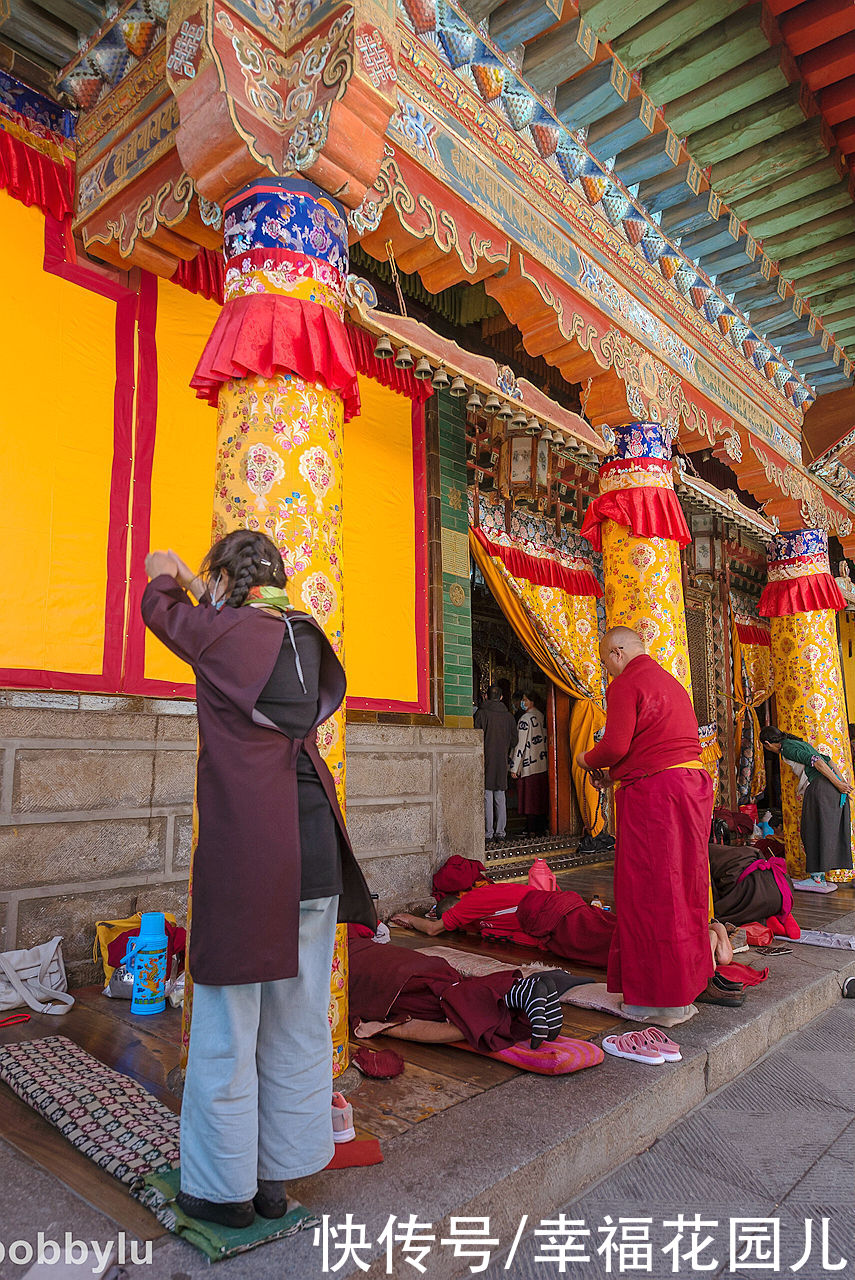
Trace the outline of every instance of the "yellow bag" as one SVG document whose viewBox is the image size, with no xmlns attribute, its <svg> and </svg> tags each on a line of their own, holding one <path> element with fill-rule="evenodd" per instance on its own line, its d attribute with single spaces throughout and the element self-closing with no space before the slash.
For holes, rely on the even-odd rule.
<svg viewBox="0 0 855 1280">
<path fill-rule="evenodd" d="M 141 926 L 141 912 L 124 919 L 96 922 L 96 932 L 93 947 L 93 961 L 97 962 L 100 958 L 103 967 L 105 978 L 105 985 L 109 983 L 115 968 L 109 964 L 108 955 L 109 945 L 122 934 L 131 931 L 138 932 Z M 175 926 L 176 921 L 173 913 L 164 913 L 166 921 Z"/>
</svg>

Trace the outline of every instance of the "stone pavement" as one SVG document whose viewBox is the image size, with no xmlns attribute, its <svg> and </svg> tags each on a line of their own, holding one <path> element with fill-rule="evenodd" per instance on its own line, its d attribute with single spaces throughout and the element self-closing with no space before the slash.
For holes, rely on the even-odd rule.
<svg viewBox="0 0 855 1280">
<path fill-rule="evenodd" d="M 571 1223 L 592 1235 L 575 1237 L 577 1247 L 564 1250 L 566 1274 L 588 1280 L 618 1275 L 646 1275 L 654 1280 L 676 1276 L 735 1276 L 742 1280 L 767 1280 L 771 1276 L 800 1275 L 806 1280 L 855 1275 L 855 1212 L 852 1205 L 855 1168 L 855 1064 L 855 1001 L 844 1001 L 780 1044 L 749 1071 L 715 1093 L 654 1144 L 559 1210 L 567 1220 L 563 1234 L 533 1222 L 512 1259 L 508 1252 L 491 1262 L 484 1280 L 549 1280 L 561 1274 L 559 1262 Z M 693 1231 L 687 1225 L 676 1271 L 674 1250 L 662 1251 L 678 1234 L 676 1224 L 680 1212 L 689 1223 L 697 1214 L 708 1224 L 696 1236 L 714 1242 L 689 1257 Z M 746 1244 L 740 1219 L 761 1218 L 754 1243 Z M 620 1227 L 620 1218 L 650 1219 L 649 1228 L 635 1224 L 635 1238 L 643 1246 L 632 1252 L 633 1227 Z M 774 1268 L 768 1258 L 776 1222 L 780 1244 L 779 1265 Z M 806 1250 L 806 1219 L 811 1221 L 811 1252 L 803 1266 L 794 1271 Z M 597 1253 L 608 1240 L 607 1225 L 617 1226 L 612 1249 Z M 738 1244 L 731 1255 L 731 1220 Z M 823 1259 L 823 1219 L 829 1219 Z M 647 1235 L 653 1246 L 649 1256 L 643 1242 Z M 630 1070 L 658 1070 L 626 1063 Z"/>
<path fill-rule="evenodd" d="M 770 980 L 751 990 L 742 1010 L 705 1007 L 675 1035 L 683 1047 L 683 1061 L 653 1068 L 611 1058 L 595 1069 L 558 1079 L 522 1075 L 440 1112 L 383 1143 L 383 1165 L 316 1175 L 293 1188 L 306 1205 L 338 1226 L 349 1212 L 369 1243 L 355 1258 L 330 1251 L 338 1277 L 420 1277 L 399 1247 L 388 1272 L 381 1237 L 391 1214 L 401 1221 L 413 1215 L 438 1237 L 425 1261 L 425 1280 L 455 1280 L 469 1274 L 469 1262 L 438 1242 L 450 1236 L 454 1217 L 490 1217 L 491 1235 L 499 1238 L 489 1276 L 550 1277 L 562 1274 L 556 1266 L 536 1261 L 538 1250 L 524 1240 L 507 1271 L 502 1260 L 524 1213 L 530 1230 L 568 1205 L 597 1235 L 606 1215 L 652 1217 L 651 1237 L 661 1250 L 666 1215 L 701 1213 L 719 1222 L 713 1249 L 699 1255 L 699 1266 L 672 1271 L 670 1254 L 654 1253 L 656 1269 L 624 1272 L 655 1277 L 741 1274 L 744 1280 L 776 1272 L 729 1272 L 727 1229 L 730 1216 L 781 1217 L 785 1266 L 790 1266 L 805 1216 L 816 1218 L 818 1255 L 794 1274 L 812 1280 L 839 1273 L 821 1269 L 821 1217 L 831 1217 L 830 1261 L 855 1255 L 838 1214 L 852 1199 L 852 1038 L 855 1003 L 840 999 L 841 979 L 855 971 L 853 952 L 794 945 L 791 954 L 769 957 Z M 110 1218 L 85 1203 L 69 1187 L 0 1140 L 0 1244 L 49 1238 L 115 1239 L 118 1228 Z M 215 1280 L 319 1280 L 324 1271 L 310 1231 L 216 1265 Z M 154 1241 L 151 1264 L 127 1268 L 131 1280 L 190 1280 L 211 1275 L 206 1260 L 190 1246 L 168 1235 Z M 584 1277 L 621 1273 L 596 1256 L 564 1273 Z M 17 1280 L 28 1269 L 0 1259 L 0 1280 Z M 836 931 L 852 933 L 855 914 L 835 919 Z M 713 1269 L 699 1270 L 707 1258 L 717 1260 Z M 92 1274 L 77 1267 L 69 1275 Z"/>
</svg>

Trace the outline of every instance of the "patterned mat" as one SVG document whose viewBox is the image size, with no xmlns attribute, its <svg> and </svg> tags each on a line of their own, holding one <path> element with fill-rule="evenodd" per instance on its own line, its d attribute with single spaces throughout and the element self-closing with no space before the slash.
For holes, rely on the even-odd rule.
<svg viewBox="0 0 855 1280">
<path fill-rule="evenodd" d="M 319 1220 L 296 1201 L 289 1201 L 289 1213 L 281 1220 L 257 1219 L 253 1226 L 239 1232 L 189 1218 L 173 1202 L 179 1187 L 179 1117 L 132 1079 L 112 1069 L 63 1036 L 54 1036 L 0 1047 L 0 1079 L 83 1154 L 128 1187 L 130 1194 L 150 1209 L 165 1228 L 192 1243 L 214 1262 L 319 1224 Z"/>
<path fill-rule="evenodd" d="M 139 1184 L 147 1174 L 179 1165 L 179 1118 L 132 1079 L 109 1068 L 63 1035 L 49 1037 L 0 1047 L 0 1079 L 95 1164 L 129 1187 Z"/>
</svg>

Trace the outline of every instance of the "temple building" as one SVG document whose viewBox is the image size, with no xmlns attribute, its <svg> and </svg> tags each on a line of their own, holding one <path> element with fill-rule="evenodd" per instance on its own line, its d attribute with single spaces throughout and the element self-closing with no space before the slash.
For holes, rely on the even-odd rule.
<svg viewBox="0 0 855 1280">
<path fill-rule="evenodd" d="M 804 868 L 793 779 L 766 776 L 758 730 L 770 722 L 808 738 L 853 778 L 847 723 L 854 719 L 855 362 L 855 8 L 812 0 L 693 0 L 172 0 L 12 0 L 0 9 L 0 222 L 4 243 L 0 660 L 0 923 L 6 948 L 62 934 L 72 982 L 90 979 L 93 922 L 151 908 L 184 912 L 191 859 L 196 734 L 192 673 L 144 631 L 139 609 L 149 548 L 171 547 L 196 566 L 214 538 L 239 526 L 270 532 L 285 556 L 291 601 L 321 621 L 348 670 L 347 710 L 318 733 L 343 797 L 355 848 L 383 912 L 428 899 L 431 874 L 451 853 L 484 860 L 483 743 L 472 714 L 490 684 L 533 688 L 547 727 L 549 808 L 542 846 L 569 863 L 611 823 L 574 761 L 603 724 L 604 688 L 596 641 L 606 625 L 629 624 L 691 693 L 720 806 L 731 810 L 762 795 L 781 804 L 791 869 Z M 526 866 L 525 845 L 485 853 L 499 874 Z"/>
</svg>

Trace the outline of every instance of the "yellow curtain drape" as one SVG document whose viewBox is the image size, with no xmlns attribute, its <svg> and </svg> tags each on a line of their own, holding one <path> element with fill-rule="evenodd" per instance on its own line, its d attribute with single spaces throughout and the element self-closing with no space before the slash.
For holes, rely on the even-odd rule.
<svg viewBox="0 0 855 1280">
<path fill-rule="evenodd" d="M 771 647 L 766 645 L 742 643 L 736 619 L 731 612 L 731 639 L 734 680 L 734 698 L 736 709 L 734 728 L 735 758 L 740 762 L 742 757 L 742 742 L 746 717 L 750 717 L 753 748 L 748 800 L 752 800 L 764 790 L 766 781 L 764 753 L 759 742 L 760 724 L 756 709 L 772 694 Z"/>
<path fill-rule="evenodd" d="M 598 632 L 595 596 L 571 596 L 559 588 L 540 585 L 515 577 L 499 559 L 490 555 L 469 528 L 470 551 L 487 585 L 523 646 L 548 678 L 575 700 L 570 723 L 570 739 L 573 780 L 585 827 L 596 836 L 603 829 L 604 819 L 600 811 L 598 791 L 590 784 L 587 773 L 575 766 L 576 755 L 593 747 L 595 732 L 604 725 L 605 718 L 601 703 L 600 666 L 595 654 Z"/>
</svg>

